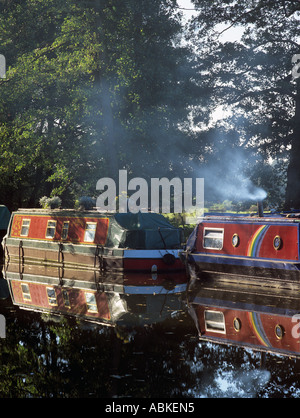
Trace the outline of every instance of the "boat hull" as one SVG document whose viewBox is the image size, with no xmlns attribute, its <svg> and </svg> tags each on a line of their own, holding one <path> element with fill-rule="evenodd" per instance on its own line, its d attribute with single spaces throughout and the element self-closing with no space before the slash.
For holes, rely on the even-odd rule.
<svg viewBox="0 0 300 418">
<path fill-rule="evenodd" d="M 187 263 L 197 275 L 201 279 L 217 279 L 226 282 L 249 282 L 259 284 L 266 284 L 273 287 L 287 287 L 289 288 L 300 285 L 300 263 L 298 262 L 271 260 L 267 260 L 250 258 L 218 256 L 197 253 L 187 254 L 182 253 L 182 258 L 186 257 Z"/>
<path fill-rule="evenodd" d="M 73 266 L 73 267 L 107 271 L 146 271 L 159 272 L 184 270 L 184 266 L 180 258 L 180 250 L 169 249 L 155 250 L 136 250 L 100 247 L 96 245 L 79 245 L 67 243 L 27 240 L 22 240 L 11 238 L 6 238 L 5 245 L 6 259 L 22 264 L 39 263 L 64 267 Z"/>
</svg>

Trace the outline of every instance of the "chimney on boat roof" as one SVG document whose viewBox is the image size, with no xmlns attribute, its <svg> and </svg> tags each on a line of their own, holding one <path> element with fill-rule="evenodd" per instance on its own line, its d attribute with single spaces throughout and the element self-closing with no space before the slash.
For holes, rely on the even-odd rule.
<svg viewBox="0 0 300 418">
<path fill-rule="evenodd" d="M 258 201 L 257 203 L 258 217 L 262 217 L 264 216 L 263 209 L 263 203 L 262 201 Z"/>
</svg>

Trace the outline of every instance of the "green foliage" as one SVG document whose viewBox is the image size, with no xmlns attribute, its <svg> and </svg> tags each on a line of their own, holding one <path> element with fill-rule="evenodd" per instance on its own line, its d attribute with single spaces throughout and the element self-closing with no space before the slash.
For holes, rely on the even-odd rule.
<svg viewBox="0 0 300 418">
<path fill-rule="evenodd" d="M 43 195 L 58 195 L 67 207 L 83 195 L 94 195 L 97 180 L 102 177 L 117 178 L 119 169 L 126 168 L 131 175 L 147 179 L 151 177 L 198 176 L 199 168 L 213 161 L 222 161 L 224 149 L 244 148 L 252 158 L 245 166 L 245 172 L 258 184 L 268 186 L 268 175 L 263 173 L 259 180 L 253 170 L 262 155 L 265 162 L 271 157 L 286 170 L 289 147 L 295 147 L 294 112 L 297 94 L 295 81 L 291 81 L 291 56 L 298 51 L 299 22 L 296 18 L 297 2 L 273 2 L 263 0 L 259 8 L 254 1 L 251 8 L 247 1 L 193 1 L 198 12 L 185 31 L 174 0 L 104 0 L 100 2 L 63 0 L 1 0 L 0 28 L 1 34 L 0 53 L 5 55 L 7 63 L 7 78 L 0 81 L 0 188 L 2 201 L 11 209 L 22 206 L 36 206 Z M 222 42 L 216 24 L 226 24 L 225 32 L 238 24 L 244 31 L 240 42 Z M 212 114 L 218 106 L 233 110 L 228 117 L 213 123 Z M 190 43 L 181 42 L 184 33 Z"/>
<path fill-rule="evenodd" d="M 51 209 L 60 207 L 62 202 L 62 200 L 57 196 L 50 197 L 42 196 L 44 197 L 40 198 L 39 202 L 43 209 L 44 208 L 51 208 Z"/>
<path fill-rule="evenodd" d="M 160 166 L 161 160 L 156 152 L 156 144 L 161 134 L 169 138 L 168 127 L 187 115 L 188 95 L 183 93 L 189 80 L 177 70 L 187 65 L 187 49 L 176 45 L 176 38 L 182 28 L 172 0 L 150 2 L 143 0 L 106 0 L 100 3 L 53 0 L 22 2 L 15 0 L 9 2 L 3 1 L 0 19 L 1 41 L 1 52 L 6 56 L 8 65 L 7 80 L 0 83 L 1 96 L 0 101 L 0 189 L 9 207 L 36 205 L 40 195 L 54 193 L 70 204 L 79 196 L 85 193 L 94 193 L 96 182 L 102 176 L 115 176 L 117 170 L 125 165 L 137 171 L 146 166 L 150 158 L 154 166 Z M 136 149 L 140 150 L 141 158 L 136 158 Z"/>
<path fill-rule="evenodd" d="M 239 138 L 235 146 L 253 150 L 254 155 L 259 155 L 264 159 L 265 171 L 261 185 L 269 183 L 267 171 L 272 171 L 272 164 L 268 168 L 270 156 L 283 168 L 282 177 L 283 181 L 287 180 L 288 189 L 292 189 L 290 195 L 286 197 L 286 204 L 291 205 L 291 196 L 300 206 L 300 191 L 299 184 L 300 172 L 298 160 L 300 137 L 300 79 L 292 80 L 292 56 L 299 53 L 299 1 L 250 1 L 192 0 L 197 10 L 188 32 L 189 41 L 198 49 L 199 55 L 198 67 L 200 84 L 204 82 L 211 100 L 204 102 L 207 120 L 210 120 L 213 110 L 220 106 L 231 113 L 214 123 L 215 132 L 223 128 Z M 203 121 L 203 108 L 195 108 L 194 113 L 195 122 Z M 224 41 L 224 36 L 234 33 L 238 29 L 241 35 L 240 39 Z M 293 170 L 286 171 L 288 159 L 290 159 Z M 270 187 L 269 193 L 275 199 L 279 197 Z M 232 146 L 233 141 L 228 135 L 228 149 Z M 279 180 L 278 188 L 282 187 L 282 181 Z"/>
</svg>

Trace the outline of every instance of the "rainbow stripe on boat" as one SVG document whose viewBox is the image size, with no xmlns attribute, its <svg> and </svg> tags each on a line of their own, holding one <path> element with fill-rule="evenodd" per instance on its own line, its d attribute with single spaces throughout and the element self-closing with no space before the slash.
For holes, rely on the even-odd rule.
<svg viewBox="0 0 300 418">
<path fill-rule="evenodd" d="M 259 251 L 263 238 L 267 231 L 269 227 L 268 225 L 261 225 L 252 236 L 248 246 L 247 252 L 247 256 L 251 257 L 255 257 L 259 256 Z"/>
</svg>

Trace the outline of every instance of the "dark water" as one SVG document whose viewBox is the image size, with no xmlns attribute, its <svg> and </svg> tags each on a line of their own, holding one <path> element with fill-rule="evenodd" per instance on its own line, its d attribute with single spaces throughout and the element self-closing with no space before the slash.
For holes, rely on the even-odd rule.
<svg viewBox="0 0 300 418">
<path fill-rule="evenodd" d="M 52 315 L 31 310 L 25 310 L 14 304 L 10 295 L 6 293 L 5 282 L 1 279 L 1 289 L 0 312 L 6 319 L 6 336 L 0 339 L 0 398 L 11 398 L 163 398 L 172 399 L 233 397 L 268 398 L 277 397 L 300 398 L 300 360 L 297 353 L 285 354 L 258 350 L 240 345 L 228 345 L 199 339 L 197 327 L 189 309 L 190 303 L 207 291 L 196 285 L 191 288 L 168 286 L 157 286 L 155 281 L 143 287 L 126 286 L 119 295 L 126 303 L 127 312 L 114 323 L 104 325 L 81 320 L 78 316 Z M 281 310 L 286 303 L 285 313 L 297 310 L 300 303 L 297 292 L 291 298 L 289 293 L 284 300 L 277 294 L 269 300 L 265 294 L 255 296 L 276 310 L 276 304 Z M 227 288 L 224 292 L 227 302 L 235 295 L 241 295 L 236 288 L 230 293 Z M 248 294 L 246 302 L 248 307 L 253 305 Z"/>
</svg>

